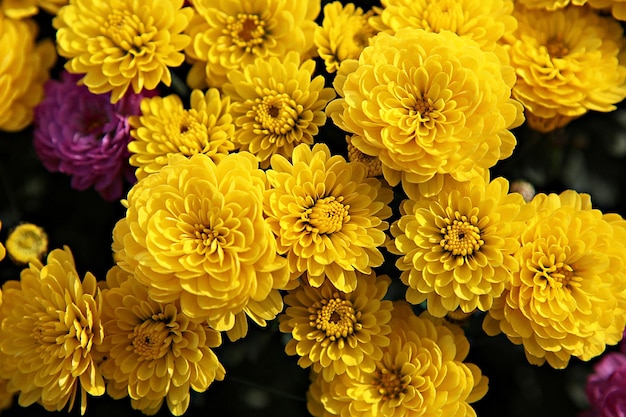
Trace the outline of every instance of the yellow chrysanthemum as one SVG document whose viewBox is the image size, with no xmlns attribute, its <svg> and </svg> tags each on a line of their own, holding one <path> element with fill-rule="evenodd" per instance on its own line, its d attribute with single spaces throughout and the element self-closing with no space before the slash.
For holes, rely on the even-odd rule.
<svg viewBox="0 0 626 417">
<path fill-rule="evenodd" d="M 375 14 L 374 10 L 364 12 L 362 8 L 356 7 L 354 3 L 344 5 L 337 0 L 324 6 L 322 25 L 316 28 L 314 36 L 314 42 L 320 57 L 324 60 L 326 70 L 329 74 L 336 72 L 343 61 L 347 59 L 356 59 L 367 44 L 369 39 L 378 32 L 367 21 Z"/>
<path fill-rule="evenodd" d="M 143 89 L 154 90 L 160 82 L 171 85 L 171 76 L 169 67 L 181 66 L 185 57 L 181 51 L 190 43 L 190 36 L 181 33 L 188 25 L 193 15 L 193 10 L 187 7 L 183 8 L 183 0 L 145 0 L 141 1 L 121 0 L 74 0 L 68 5 L 61 8 L 53 21 L 56 32 L 57 47 L 59 54 L 68 59 L 65 67 L 70 73 L 85 74 L 81 81 L 95 94 L 111 92 L 111 103 L 117 102 L 132 85 L 133 92 L 138 93 Z"/>
<path fill-rule="evenodd" d="M 40 260 L 44 254 L 48 251 L 48 237 L 44 229 L 32 223 L 22 223 L 15 227 L 9 234 L 6 241 L 6 250 L 10 259 L 17 264 L 25 264 L 34 260 Z"/>
<path fill-rule="evenodd" d="M 530 204 L 536 207 L 536 217 L 529 222 L 520 238 L 521 248 L 514 254 L 520 265 L 520 270 L 513 274 L 509 287 L 494 303 L 483 323 L 486 332 L 493 335 L 502 331 L 514 344 L 523 344 L 528 360 L 534 364 L 542 364 L 546 361 L 554 368 L 564 368 L 572 355 L 586 361 L 602 353 L 607 345 L 617 344 L 622 337 L 626 320 L 626 295 L 624 291 L 624 277 L 626 273 L 626 222 L 618 215 L 604 215 L 598 210 L 592 209 L 589 196 L 569 190 L 559 195 L 537 194 Z"/>
<path fill-rule="evenodd" d="M 61 7 L 68 4 L 69 0 L 0 0 L 0 9 L 4 15 L 12 19 L 24 19 L 35 15 L 42 9 L 51 14 L 56 14 Z"/>
<path fill-rule="evenodd" d="M 313 144 L 313 138 L 326 121 L 325 107 L 336 95 L 333 89 L 324 87 L 325 81 L 322 75 L 314 77 L 315 63 L 312 59 L 300 64 L 300 56 L 295 52 L 291 52 L 282 57 L 259 58 L 241 70 L 233 70 L 228 73 L 228 82 L 223 85 L 223 92 L 232 99 L 232 112 L 237 127 L 233 140 L 241 150 L 249 151 L 257 156 L 263 168 L 269 166 L 270 157 L 276 153 L 290 158 L 295 146 L 301 143 Z"/>
<path fill-rule="evenodd" d="M 436 182 L 434 193 L 443 185 L 441 174 L 449 174 L 461 182 L 481 174 L 498 161 L 511 155 L 517 141 L 509 129 L 523 123 L 522 106 L 510 97 L 515 78 L 513 68 L 502 65 L 495 54 L 481 50 L 473 40 L 449 32 L 433 33 L 418 29 L 404 29 L 392 35 L 382 32 L 375 36 L 361 54 L 359 60 L 345 60 L 335 79 L 335 86 L 342 98 L 332 101 L 326 109 L 339 127 L 354 134 L 352 144 L 367 155 L 378 156 L 382 163 L 384 176 L 390 184 Z"/>
<path fill-rule="evenodd" d="M 44 97 L 43 85 L 49 79 L 49 70 L 56 60 L 56 54 L 53 43 L 50 39 L 35 43 L 37 28 L 35 22 L 30 20 L 18 21 L 4 17 L 0 12 L 0 51 L 2 51 L 2 65 L 0 65 L 0 130 L 11 131 L 18 131 L 23 129 L 31 123 L 33 118 L 33 109 Z"/>
<path fill-rule="evenodd" d="M 134 275 L 139 282 L 149 287 L 149 296 L 156 301 L 168 304 L 179 298 L 181 311 L 194 319 L 205 318 L 211 327 L 219 331 L 234 330 L 233 338 L 244 335 L 247 330 L 245 312 L 262 326 L 282 309 L 282 300 L 277 289 L 286 287 L 289 279 L 285 259 L 278 256 L 276 240 L 263 215 L 263 194 L 267 188 L 265 173 L 259 169 L 257 159 L 251 153 L 241 152 L 227 155 L 217 164 L 207 155 L 197 154 L 187 158 L 179 154 L 171 154 L 168 165 L 139 181 L 132 187 L 125 202 L 126 216 L 117 223 L 113 232 L 113 247 L 120 267 Z"/>
<path fill-rule="evenodd" d="M 587 0 L 586 3 L 592 7 L 604 11 L 610 11 L 613 17 L 621 21 L 626 21 L 626 0 Z"/>
<path fill-rule="evenodd" d="M 38 402 L 48 411 L 61 411 L 68 403 L 71 410 L 78 394 L 80 401 L 82 414 L 86 409 L 87 394 L 98 396 L 105 393 L 105 383 L 99 369 L 95 348 L 102 343 L 104 333 L 101 321 L 102 301 L 96 278 L 88 272 L 81 283 L 69 248 L 50 251 L 45 267 L 39 260 L 30 261 L 29 267 L 21 272 L 20 280 L 7 281 L 3 286 L 3 301 L 0 311 L 3 320 L 0 329 L 0 348 L 6 357 L 2 377 L 9 379 L 8 387 L 11 392 L 19 392 L 18 402 L 22 407 Z"/>
<path fill-rule="evenodd" d="M 280 61 L 291 51 L 298 52 L 303 59 L 310 57 L 313 49 L 313 36 L 316 26 L 315 20 L 321 9 L 321 0 L 292 1 L 272 0 L 194 0 L 193 5 L 197 12 L 187 30 L 193 40 L 185 52 L 193 63 L 187 78 L 188 84 L 194 88 L 221 87 L 227 80 L 228 73 L 233 70 L 242 70 L 247 65 L 252 64 L 257 57 L 267 58 L 278 57 Z"/>
<path fill-rule="evenodd" d="M 474 40 L 483 50 L 495 52 L 504 63 L 508 63 L 508 58 L 506 52 L 502 47 L 501 40 L 504 36 L 513 32 L 517 25 L 516 19 L 511 15 L 514 9 L 513 0 L 440 0 L 436 1 L 426 0 L 381 0 L 383 7 L 380 16 L 371 17 L 371 24 L 380 31 L 384 30 L 392 33 L 404 28 L 422 29 L 431 32 L 451 31 L 459 35 Z"/>
<path fill-rule="evenodd" d="M 539 131 L 546 132 L 562 126 L 590 110 L 608 112 L 616 109 L 615 104 L 626 98 L 626 67 L 622 55 L 623 31 L 619 23 L 609 17 L 603 17 L 589 7 L 568 7 L 557 11 L 534 10 L 516 6 L 515 12 L 519 25 L 510 42 L 511 65 L 515 68 L 518 77 L 512 95 L 524 105 L 529 125 Z"/>
<path fill-rule="evenodd" d="M 232 138 L 235 131 L 229 97 L 222 97 L 217 89 L 210 89 L 203 94 L 200 90 L 192 90 L 190 100 L 190 109 L 186 110 L 179 96 L 173 94 L 165 97 L 144 98 L 141 103 L 141 115 L 129 117 L 131 136 L 135 139 L 129 143 L 128 148 L 131 153 L 130 165 L 138 167 L 135 172 L 137 180 L 157 171 L 167 164 L 168 156 L 175 153 L 189 156 L 199 153 L 207 154 L 216 164 L 227 154 L 235 148 Z"/>
<path fill-rule="evenodd" d="M 357 271 L 369 275 L 373 267 L 382 265 L 383 257 L 378 247 L 384 244 L 388 224 L 384 220 L 391 216 L 391 210 L 388 204 L 392 199 L 392 191 L 375 178 L 368 178 L 365 166 L 359 163 L 348 162 L 340 155 L 332 156 L 326 144 L 316 144 L 312 148 L 303 143 L 294 149 L 291 164 L 284 156 L 276 155 L 271 159 L 271 169 L 266 172 L 271 188 L 265 193 L 264 207 L 268 223 L 277 237 L 279 252 L 287 255 L 290 271 L 295 278 L 305 272 L 305 277 L 312 286 L 319 287 L 327 277 L 337 289 L 343 292 L 352 292 L 357 286 Z"/>
<path fill-rule="evenodd" d="M 469 350 L 469 344 L 461 329 L 442 320 L 432 320 L 426 316 L 416 317 L 407 303 L 397 302 L 392 312 L 390 345 L 384 349 L 383 358 L 377 362 L 375 371 L 359 373 L 355 378 L 346 373 L 338 376 L 332 381 L 326 381 L 318 375 L 312 383 L 308 396 L 308 409 L 315 417 L 330 416 L 353 417 L 368 416 L 391 417 L 477 416 L 470 404 L 482 398 L 487 390 L 487 380 L 476 365 L 463 362 Z"/>
<path fill-rule="evenodd" d="M 365 165 L 367 172 L 367 176 L 372 177 L 380 177 L 383 175 L 382 164 L 379 158 L 375 156 L 371 156 L 363 153 L 352 144 L 352 140 L 350 135 L 346 135 L 348 158 L 349 162 L 359 162 Z"/>
<path fill-rule="evenodd" d="M 157 413 L 165 400 L 171 413 L 176 416 L 183 415 L 189 406 L 191 389 L 200 392 L 205 391 L 214 381 L 224 379 L 225 370 L 211 348 L 221 345 L 220 333 L 210 328 L 200 320 L 193 320 L 183 314 L 177 300 L 167 303 L 156 302 L 148 296 L 148 289 L 115 265 L 107 274 L 107 281 L 111 287 L 103 291 L 103 299 L 106 306 L 102 318 L 105 334 L 104 342 L 97 348 L 107 357 L 102 366 L 102 372 L 107 381 L 107 394 L 116 399 L 130 396 L 132 407 L 148 415 Z"/>
<path fill-rule="evenodd" d="M 382 359 L 382 348 L 389 344 L 388 334 L 391 330 L 387 324 L 391 317 L 392 302 L 384 299 L 391 281 L 387 276 L 365 275 L 358 273 L 358 286 L 353 292 L 345 293 L 336 289 L 329 281 L 325 281 L 319 288 L 314 288 L 305 283 L 285 296 L 286 311 L 279 316 L 280 324 L 280 331 L 291 334 L 292 338 L 285 347 L 287 354 L 300 356 L 298 363 L 303 368 L 311 367 L 314 372 L 321 373 L 324 378 L 329 381 L 337 375 L 346 372 L 356 375 L 359 371 L 374 372 L 375 362 Z"/>
<path fill-rule="evenodd" d="M 589 0 L 515 0 L 517 4 L 527 8 L 547 10 L 551 11 L 564 8 L 569 5 L 581 6 L 587 3 Z"/>
<path fill-rule="evenodd" d="M 521 194 L 509 193 L 509 183 L 503 178 L 497 178 L 491 181 L 461 183 L 450 189 L 444 188 L 434 199 L 404 200 L 401 206 L 402 217 L 390 228 L 395 238 L 395 246 L 402 256 L 395 264 L 402 272 L 401 279 L 407 286 L 406 299 L 413 304 L 419 304 L 427 300 L 428 312 L 437 317 L 442 317 L 458 308 L 467 313 L 476 309 L 487 311 L 492 305 L 494 299 L 502 294 L 513 273 L 520 268 L 513 255 L 519 247 L 518 237 L 531 212 Z"/>
</svg>

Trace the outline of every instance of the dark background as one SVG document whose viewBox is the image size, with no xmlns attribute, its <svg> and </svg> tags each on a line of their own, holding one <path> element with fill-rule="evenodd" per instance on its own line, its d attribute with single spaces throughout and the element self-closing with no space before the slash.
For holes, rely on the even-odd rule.
<svg viewBox="0 0 626 417">
<path fill-rule="evenodd" d="M 67 245 L 72 249 L 80 275 L 89 270 L 102 280 L 113 263 L 110 246 L 113 226 L 125 213 L 120 203 L 106 203 L 94 190 L 80 192 L 70 188 L 70 178 L 62 174 L 48 172 L 40 165 L 32 146 L 32 128 L 12 134 L 0 132 L 0 241 L 4 242 L 8 231 L 21 222 L 31 222 L 43 227 L 49 235 L 50 249 Z M 608 114 L 590 113 L 561 130 L 548 134 L 539 134 L 523 126 L 515 130 L 518 144 L 513 156 L 494 167 L 492 176 L 503 176 L 511 181 L 523 179 L 531 182 L 539 192 L 560 192 L 569 188 L 591 193 L 594 206 L 608 212 L 626 213 L 626 163 L 626 114 L 621 103 L 618 111 Z M 295 359 L 284 354 L 285 336 L 279 333 L 275 321 L 265 329 L 252 327 L 247 337 L 235 343 L 225 342 L 216 351 L 227 371 L 225 382 L 215 382 L 205 394 L 192 393 L 192 403 L 186 415 L 231 416 L 307 416 L 305 396 L 308 385 L 308 371 L 299 368 Z M 538 367 L 527 363 L 522 348 L 511 344 L 504 336 L 487 337 L 480 328 L 482 317 L 476 315 L 465 328 L 472 347 L 467 361 L 477 364 L 490 379 L 490 389 L 485 397 L 473 405 L 479 416 L 541 417 L 576 416 L 585 405 L 584 386 L 586 378 L 596 360 L 586 363 L 573 358 L 566 370 L 555 370 L 547 366 Z M 140 412 L 132 410 L 128 400 L 114 401 L 106 397 L 89 399 L 87 416 L 142 416 Z M 334 152 L 345 154 L 344 134 L 328 122 L 316 140 L 328 143 Z M 404 296 L 392 255 L 379 272 L 388 274 L 396 280 L 390 298 Z M 23 408 L 16 406 L 2 412 L 2 416 L 37 416 L 50 414 L 38 406 Z M 20 269 L 7 258 L 0 263 L 0 282 L 19 278 Z M 53 36 L 49 16 L 42 14 L 38 17 L 43 36 Z M 378 2 L 362 1 L 357 4 L 365 9 Z M 169 416 L 166 405 L 158 415 Z M 78 406 L 73 412 L 56 414 L 79 415 Z M 61 68 L 61 61 L 53 73 Z"/>
</svg>

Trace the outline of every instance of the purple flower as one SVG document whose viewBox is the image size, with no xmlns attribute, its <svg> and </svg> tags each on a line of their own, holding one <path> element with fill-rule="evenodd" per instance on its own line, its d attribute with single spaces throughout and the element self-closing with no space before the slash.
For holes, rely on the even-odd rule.
<svg viewBox="0 0 626 417">
<path fill-rule="evenodd" d="M 586 392 L 590 405 L 591 409 L 580 416 L 583 417 L 626 417 L 626 355 L 620 352 L 612 352 L 605 355 L 594 367 L 594 372 L 588 379 L 586 388 Z"/>
<path fill-rule="evenodd" d="M 135 183 L 134 169 L 128 163 L 130 154 L 126 146 L 131 139 L 128 117 L 140 113 L 140 103 L 143 97 L 155 95 L 153 91 L 142 94 L 128 93 L 115 104 L 110 104 L 110 94 L 95 95 L 82 85 L 76 85 L 81 76 L 64 71 L 59 80 L 49 80 L 44 87 L 45 95 L 43 100 L 35 109 L 34 148 L 44 167 L 51 172 L 60 172 L 71 176 L 71 186 L 81 191 L 93 186 L 107 202 L 121 198 L 124 191 L 124 179 L 130 183 Z"/>
</svg>

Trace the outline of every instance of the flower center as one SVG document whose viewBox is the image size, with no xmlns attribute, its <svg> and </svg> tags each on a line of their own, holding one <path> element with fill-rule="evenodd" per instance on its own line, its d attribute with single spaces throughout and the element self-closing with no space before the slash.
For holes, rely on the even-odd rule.
<svg viewBox="0 0 626 417">
<path fill-rule="evenodd" d="M 569 50 L 567 46 L 564 41 L 563 41 L 557 37 L 552 37 L 554 38 L 549 39 L 546 45 L 547 53 L 553 58 L 562 58 L 568 54 Z"/>
<path fill-rule="evenodd" d="M 234 17 L 230 15 L 227 19 L 227 27 L 226 32 L 232 39 L 234 44 L 250 53 L 254 47 L 263 43 L 266 32 L 265 29 L 265 22 L 259 18 L 259 16 L 252 14 L 239 13 Z"/>
<path fill-rule="evenodd" d="M 378 157 L 368 155 L 362 152 L 349 142 L 348 144 L 348 157 L 350 162 L 360 162 L 366 166 L 367 172 L 367 177 L 374 177 L 382 175 L 382 163 Z"/>
<path fill-rule="evenodd" d="M 149 360 L 157 359 L 165 355 L 169 347 L 171 339 L 169 339 L 170 333 L 165 322 L 149 319 L 134 327 L 132 344 L 135 352 L 144 359 Z"/>
<path fill-rule="evenodd" d="M 174 126 L 167 132 L 173 143 L 177 146 L 177 150 L 184 155 L 189 156 L 199 153 L 203 153 L 207 151 L 209 147 L 207 139 L 207 131 L 206 126 L 201 123 L 192 115 L 189 112 L 185 111 L 184 115 L 180 118 L 178 126 Z"/>
<path fill-rule="evenodd" d="M 389 369 L 384 368 L 382 369 L 376 369 L 374 377 L 374 385 L 376 386 L 377 390 L 384 400 L 396 399 L 403 393 L 405 392 L 405 388 L 400 370 L 396 369 L 389 370 Z"/>
<path fill-rule="evenodd" d="M 455 256 L 468 256 L 479 250 L 484 243 L 480 235 L 480 229 L 476 226 L 468 221 L 468 217 L 457 215 L 457 218 L 453 220 L 449 219 L 444 220 L 448 224 L 440 229 L 443 236 L 440 242 L 441 247 Z"/>
<path fill-rule="evenodd" d="M 257 98 L 252 109 L 255 113 L 255 134 L 264 134 L 285 135 L 291 131 L 296 123 L 299 115 L 299 111 L 303 111 L 301 107 L 285 93 L 279 94 L 268 94 L 261 98 Z M 272 142 L 276 140 L 275 138 L 269 138 Z"/>
<path fill-rule="evenodd" d="M 195 232 L 195 240 L 200 253 L 211 252 L 215 252 L 218 248 L 226 244 L 225 234 L 224 228 L 219 226 L 211 228 L 201 224 L 194 224 Z"/>
<path fill-rule="evenodd" d="M 102 30 L 104 35 L 114 42 L 118 46 L 125 51 L 137 54 L 141 53 L 142 49 L 146 42 L 146 38 L 150 36 L 150 31 L 146 29 L 145 25 L 138 16 L 130 14 L 128 11 L 123 12 L 115 10 L 107 16 L 107 20 L 103 23 Z"/>
<path fill-rule="evenodd" d="M 344 223 L 350 221 L 349 210 L 350 206 L 342 204 L 343 196 L 336 198 L 333 196 L 329 196 L 316 201 L 314 206 L 308 209 L 302 214 L 302 218 L 308 223 L 306 227 L 307 231 L 311 232 L 315 232 L 319 234 L 331 234 L 341 230 Z"/>
<path fill-rule="evenodd" d="M 430 2 L 425 11 L 423 17 L 424 25 L 424 29 L 428 30 L 429 29 L 434 32 L 439 32 L 442 30 L 449 30 L 455 32 L 461 27 L 464 22 L 464 12 L 461 3 L 455 0 L 439 0 Z"/>
<path fill-rule="evenodd" d="M 327 338 L 333 341 L 340 338 L 344 338 L 352 334 L 355 330 L 359 330 L 363 327 L 358 321 L 361 316 L 361 312 L 355 312 L 351 301 L 340 298 L 338 293 L 334 293 L 332 299 L 324 299 L 319 301 L 309 308 L 310 316 L 310 325 L 325 333 Z"/>
<path fill-rule="evenodd" d="M 415 105 L 415 110 L 419 115 L 421 120 L 428 120 L 430 113 L 434 110 L 431 102 L 426 95 L 424 95 L 418 99 Z"/>
<path fill-rule="evenodd" d="M 557 263 L 548 267 L 542 265 L 540 270 L 535 270 L 542 280 L 546 281 L 554 288 L 564 288 L 569 289 L 571 286 L 571 281 L 574 279 L 575 275 L 572 267 L 562 262 L 557 262 Z"/>
</svg>

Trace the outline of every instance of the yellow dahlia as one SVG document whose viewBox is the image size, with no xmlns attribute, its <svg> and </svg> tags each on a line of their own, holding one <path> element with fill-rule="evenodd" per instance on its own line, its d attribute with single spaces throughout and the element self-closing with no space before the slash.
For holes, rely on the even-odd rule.
<svg viewBox="0 0 626 417">
<path fill-rule="evenodd" d="M 37 27 L 34 21 L 29 20 L 19 21 L 7 18 L 0 12 L 0 51 L 2 51 L 2 63 L 0 67 L 0 130 L 11 131 L 18 131 L 27 127 L 33 121 L 33 109 L 44 98 L 43 84 L 49 79 L 49 71 L 56 60 L 56 55 L 53 42 L 49 39 L 36 43 Z"/>
<path fill-rule="evenodd" d="M 496 52 L 503 62 L 508 61 L 505 51 L 501 44 L 501 40 L 504 36 L 513 32 L 518 24 L 512 14 L 514 7 L 513 0 L 381 0 L 383 6 L 380 16 L 372 17 L 371 24 L 379 30 L 384 30 L 392 33 L 403 28 L 410 28 L 421 29 L 431 32 L 451 31 L 459 35 L 474 40 L 483 50 Z"/>
<path fill-rule="evenodd" d="M 6 242 L 6 250 L 10 259 L 17 264 L 26 264 L 33 260 L 40 260 L 44 254 L 48 251 L 48 237 L 44 229 L 32 223 L 22 223 L 12 229 L 7 238 Z"/>
<path fill-rule="evenodd" d="M 291 163 L 281 155 L 273 156 L 267 176 L 272 188 L 265 193 L 264 208 L 268 223 L 277 237 L 279 253 L 287 255 L 290 272 L 294 278 L 303 274 L 311 285 L 318 288 L 327 277 L 340 292 L 352 292 L 357 286 L 357 271 L 369 275 L 374 267 L 382 265 L 383 257 L 378 247 L 385 243 L 385 231 L 389 225 L 384 220 L 391 216 L 391 210 L 388 204 L 392 199 L 392 191 L 375 178 L 368 177 L 364 164 L 347 162 L 340 154 L 332 156 L 326 144 L 316 144 L 312 148 L 303 143 L 294 149 Z"/>
<path fill-rule="evenodd" d="M 367 22 L 375 13 L 374 9 L 366 12 L 361 8 L 352 3 L 344 5 L 339 0 L 324 5 L 322 25 L 316 28 L 314 36 L 314 42 L 320 57 L 324 60 L 327 73 L 335 73 L 343 60 L 350 59 L 356 59 L 367 44 L 369 39 L 378 32 Z"/>
<path fill-rule="evenodd" d="M 448 174 L 461 181 L 480 175 L 498 161 L 511 155 L 517 141 L 509 129 L 520 125 L 523 121 L 522 106 L 510 97 L 515 78 L 513 68 L 502 65 L 494 53 L 481 50 L 474 41 L 447 31 L 434 33 L 419 29 L 402 29 L 391 35 L 381 31 L 361 53 L 359 60 L 345 60 L 335 79 L 335 86 L 342 98 L 331 101 L 326 110 L 339 127 L 354 134 L 351 143 L 365 154 L 379 157 L 383 166 L 383 175 L 391 185 L 410 183 L 417 184 L 434 181 L 441 187 L 440 175 Z"/>
<path fill-rule="evenodd" d="M 276 240 L 263 215 L 263 195 L 268 186 L 265 173 L 259 169 L 257 159 L 251 153 L 241 152 L 225 156 L 217 164 L 206 154 L 196 154 L 188 158 L 179 154 L 170 155 L 168 164 L 159 171 L 140 180 L 131 188 L 125 201 L 126 215 L 115 225 L 113 233 L 113 247 L 120 267 L 130 273 L 141 283 L 149 287 L 149 296 L 157 302 L 168 304 L 179 298 L 181 311 L 193 319 L 206 319 L 211 327 L 219 331 L 236 330 L 238 337 L 245 333 L 245 312 L 262 325 L 282 310 L 282 301 L 278 289 L 286 286 L 289 278 L 285 260 L 277 254 Z"/>
<path fill-rule="evenodd" d="M 193 64 L 187 78 L 188 84 L 194 88 L 202 88 L 206 86 L 219 87 L 226 81 L 228 73 L 233 70 L 242 70 L 247 65 L 252 64 L 257 57 L 265 58 L 276 57 L 281 60 L 291 51 L 298 52 L 303 59 L 310 57 L 313 49 L 313 36 L 316 26 L 315 20 L 321 9 L 321 0 L 292 1 L 272 0 L 194 0 L 193 5 L 197 12 L 187 30 L 193 41 L 185 51 Z"/>
<path fill-rule="evenodd" d="M 107 283 L 112 286 L 103 291 L 104 309 L 102 318 L 105 334 L 104 342 L 97 348 L 107 357 L 102 366 L 102 374 L 107 380 L 107 394 L 116 399 L 130 396 L 132 407 L 150 415 L 157 413 L 165 400 L 171 413 L 176 416 L 184 415 L 190 400 L 190 389 L 200 392 L 205 391 L 215 380 L 223 380 L 225 371 L 211 348 L 221 345 L 220 333 L 210 328 L 201 320 L 193 320 L 182 313 L 178 300 L 167 303 L 159 303 L 149 297 L 147 288 L 115 265 L 107 274 Z"/>
<path fill-rule="evenodd" d="M 559 194 L 537 194 L 530 203 L 536 208 L 536 215 L 527 225 L 520 238 L 521 245 L 515 256 L 521 268 L 515 272 L 506 291 L 494 303 L 483 323 L 486 332 L 493 335 L 502 331 L 514 343 L 523 345 L 528 360 L 534 364 L 542 364 L 546 361 L 554 368 L 566 368 L 571 355 L 586 361 L 601 354 L 607 345 L 613 345 L 621 340 L 626 322 L 626 294 L 624 290 L 624 277 L 626 273 L 626 222 L 619 215 L 604 215 L 598 210 L 592 208 L 589 196 L 569 190 Z"/>
<path fill-rule="evenodd" d="M 538 131 L 545 132 L 561 127 L 590 110 L 608 112 L 616 109 L 615 104 L 626 98 L 626 68 L 622 53 L 623 31 L 619 23 L 609 17 L 602 17 L 595 10 L 585 7 L 573 7 L 552 11 L 527 9 L 516 5 L 515 15 L 519 21 L 518 29 L 509 40 L 511 63 L 517 73 L 517 81 L 512 95 L 524 105 L 529 125 Z"/>
<path fill-rule="evenodd" d="M 222 97 L 218 89 L 209 89 L 204 94 L 199 90 L 192 90 L 190 100 L 190 109 L 184 109 L 182 101 L 179 96 L 174 94 L 164 97 L 144 98 L 141 103 L 141 115 L 129 117 L 131 136 L 135 139 L 129 143 L 128 148 L 131 153 L 130 164 L 136 167 L 135 175 L 139 179 L 158 171 L 166 164 L 170 154 L 179 153 L 188 157 L 198 153 L 207 154 L 216 164 L 227 154 L 235 148 L 232 139 L 235 129 L 231 112 L 230 97 Z"/>
<path fill-rule="evenodd" d="M 61 7 L 68 4 L 69 0 L 0 0 L 0 9 L 4 15 L 12 19 L 24 19 L 35 15 L 42 9 L 51 14 L 56 14 Z"/>
<path fill-rule="evenodd" d="M 435 198 L 404 201 L 401 206 L 402 217 L 391 228 L 396 248 L 402 256 L 395 264 L 402 272 L 401 279 L 408 287 L 405 298 L 412 304 L 419 304 L 427 300 L 428 312 L 437 317 L 443 317 L 459 308 L 467 314 L 477 309 L 485 311 L 492 307 L 493 300 L 501 295 L 512 275 L 519 267 L 514 255 L 519 246 L 518 238 L 524 224 L 531 214 L 521 194 L 509 192 L 509 182 L 503 178 L 497 178 L 492 181 L 463 182 L 448 190 L 446 186 Z"/>
<path fill-rule="evenodd" d="M 587 0 L 586 3 L 592 7 L 604 11 L 610 11 L 613 17 L 621 21 L 626 21 L 626 0 Z"/>
<path fill-rule="evenodd" d="M 228 82 L 223 85 L 223 91 L 232 100 L 232 112 L 237 127 L 233 140 L 241 150 L 249 151 L 257 156 L 263 168 L 269 167 L 269 158 L 276 153 L 290 158 L 295 146 L 301 143 L 313 144 L 313 138 L 326 121 L 325 107 L 336 95 L 333 89 L 324 87 L 325 81 L 323 76 L 319 75 L 313 78 L 316 63 L 311 59 L 300 64 L 300 58 L 297 52 L 291 52 L 282 57 L 259 58 L 241 70 L 233 70 L 228 73 Z"/>
<path fill-rule="evenodd" d="M 391 318 L 392 302 L 384 299 L 391 281 L 386 275 L 378 276 L 373 271 L 370 275 L 358 274 L 358 285 L 354 291 L 347 293 L 338 290 L 327 280 L 318 289 L 305 283 L 290 292 L 283 298 L 287 307 L 285 312 L 279 316 L 281 332 L 291 334 L 292 338 L 286 345 L 285 350 L 287 354 L 300 356 L 298 363 L 302 368 L 310 367 L 314 372 L 321 373 L 323 378 L 330 381 L 337 375 L 347 372 L 353 375 L 363 372 L 374 372 L 376 361 L 382 359 L 382 348 L 389 344 L 388 334 L 391 330 L 387 324 Z"/>
<path fill-rule="evenodd" d="M 382 359 L 377 362 L 375 371 L 361 372 L 353 378 L 347 373 L 338 376 L 332 381 L 326 381 L 317 374 L 308 396 L 308 407 L 315 417 L 329 416 L 354 417 L 366 416 L 397 417 L 477 416 L 470 404 L 480 399 L 487 392 L 487 380 L 476 365 L 463 362 L 469 350 L 469 344 L 461 329 L 451 324 L 421 316 L 417 317 L 406 303 L 396 302 L 392 313 L 390 343 L 384 350 Z"/>
<path fill-rule="evenodd" d="M 21 272 L 20 280 L 7 281 L 2 287 L 3 301 L 0 311 L 3 320 L 0 329 L 0 349 L 5 357 L 2 377 L 9 379 L 8 387 L 11 392 L 19 392 L 18 404 L 25 407 L 37 402 L 49 411 L 61 411 L 68 403 L 71 410 L 78 394 L 82 415 L 86 409 L 87 394 L 98 396 L 105 393 L 105 384 L 99 368 L 98 357 L 94 349 L 103 342 L 104 331 L 101 321 L 102 301 L 96 278 L 90 273 L 86 273 L 82 283 L 78 275 L 70 248 L 51 250 L 45 266 L 38 260 L 31 261 L 28 267 Z"/>
<path fill-rule="evenodd" d="M 81 80 L 93 94 L 111 93 L 111 102 L 115 103 L 124 95 L 130 86 L 136 94 L 143 89 L 154 90 L 160 82 L 171 85 L 171 76 L 169 67 L 181 66 L 185 57 L 181 51 L 190 43 L 190 36 L 181 33 L 187 26 L 193 15 L 193 10 L 187 7 L 183 8 L 183 0 L 146 0 L 142 1 L 120 0 L 74 0 L 68 5 L 61 8 L 53 21 L 56 32 L 57 49 L 60 55 L 68 59 L 65 67 L 70 73 L 85 74 Z"/>
</svg>

